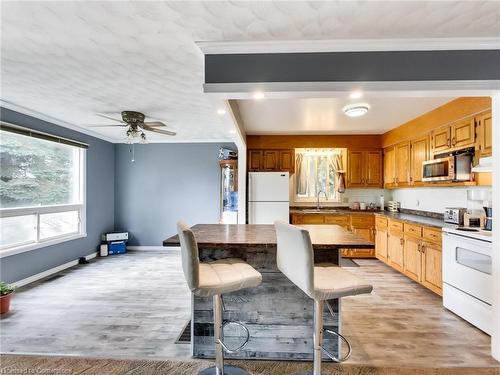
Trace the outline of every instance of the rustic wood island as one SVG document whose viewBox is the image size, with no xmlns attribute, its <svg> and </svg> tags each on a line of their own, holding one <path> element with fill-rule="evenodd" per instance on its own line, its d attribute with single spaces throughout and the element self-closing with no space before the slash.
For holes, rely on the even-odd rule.
<svg viewBox="0 0 500 375">
<path fill-rule="evenodd" d="M 261 273 L 263 277 L 262 284 L 258 287 L 224 295 L 225 312 L 224 319 L 243 322 L 250 330 L 250 341 L 242 351 L 233 354 L 225 353 L 226 358 L 257 359 L 312 359 L 313 345 L 313 301 L 278 271 L 276 264 L 276 237 L 273 225 L 235 225 L 199 224 L 192 227 L 198 243 L 199 257 L 202 262 L 232 257 L 243 259 Z M 373 243 L 337 225 L 303 225 L 310 233 L 315 255 L 315 262 L 328 262 L 339 264 L 339 249 L 373 247 Z M 193 297 L 192 308 L 192 326 L 191 337 L 193 357 L 210 358 L 214 357 L 212 302 L 210 298 Z M 338 330 L 340 318 L 340 305 L 336 299 L 330 302 L 335 312 L 333 317 L 325 310 L 325 328 Z M 338 355 L 337 341 L 325 336 L 325 347 Z M 163 246 L 181 246 L 177 235 L 163 241 Z M 235 346 L 239 343 L 227 331 L 226 339 Z"/>
</svg>

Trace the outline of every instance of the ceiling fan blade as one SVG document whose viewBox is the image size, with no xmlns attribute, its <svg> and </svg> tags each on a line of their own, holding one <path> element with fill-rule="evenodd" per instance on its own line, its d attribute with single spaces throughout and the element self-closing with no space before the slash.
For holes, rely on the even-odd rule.
<svg viewBox="0 0 500 375">
<path fill-rule="evenodd" d="M 162 130 L 150 127 L 151 126 L 145 125 L 143 126 L 144 130 L 145 130 L 158 133 L 161 134 L 172 136 L 175 136 L 176 134 L 175 132 L 166 130 Z"/>
<path fill-rule="evenodd" d="M 129 125 L 123 124 L 124 125 L 120 124 L 116 124 L 112 125 L 85 125 L 88 127 L 126 127 Z"/>
<path fill-rule="evenodd" d="M 120 119 L 117 119 L 107 115 L 99 113 L 96 113 L 96 117 L 97 116 L 108 119 L 125 124 L 126 124 L 125 122 Z"/>
<path fill-rule="evenodd" d="M 144 124 L 150 127 L 157 127 L 168 126 L 164 123 L 159 121 L 147 121 L 149 122 L 144 122 Z"/>
</svg>

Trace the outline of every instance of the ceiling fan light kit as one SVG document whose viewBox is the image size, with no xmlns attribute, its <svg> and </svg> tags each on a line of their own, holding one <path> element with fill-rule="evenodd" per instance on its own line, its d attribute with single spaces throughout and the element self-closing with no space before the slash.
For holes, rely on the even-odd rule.
<svg viewBox="0 0 500 375">
<path fill-rule="evenodd" d="M 126 134 L 126 142 L 130 144 L 138 142 L 144 144 L 148 143 L 146 135 L 146 131 L 148 131 L 164 135 L 175 136 L 176 133 L 168 130 L 160 129 L 162 127 L 166 127 L 166 124 L 160 121 L 145 122 L 146 117 L 143 113 L 135 111 L 122 111 L 121 114 L 122 119 L 120 120 L 105 114 L 97 114 L 97 116 L 105 118 L 120 123 L 115 125 L 96 125 L 99 127 L 105 127 L 114 126 L 127 127 Z"/>
</svg>

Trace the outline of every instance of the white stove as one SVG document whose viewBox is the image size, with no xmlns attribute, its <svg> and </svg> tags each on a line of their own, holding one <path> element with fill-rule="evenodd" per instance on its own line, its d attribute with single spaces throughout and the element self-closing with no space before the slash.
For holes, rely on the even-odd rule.
<svg viewBox="0 0 500 375">
<path fill-rule="evenodd" d="M 491 307 L 493 294 L 492 265 L 491 255 L 492 251 L 492 232 L 482 230 L 476 231 L 463 230 L 456 226 L 445 226 L 443 230 L 443 303 L 445 307 L 490 335 L 492 328 L 492 311 Z"/>
<path fill-rule="evenodd" d="M 492 231 L 488 231 L 476 228 L 463 227 L 454 225 L 446 224 L 442 231 L 465 237 L 477 239 L 488 242 L 492 242 Z"/>
</svg>

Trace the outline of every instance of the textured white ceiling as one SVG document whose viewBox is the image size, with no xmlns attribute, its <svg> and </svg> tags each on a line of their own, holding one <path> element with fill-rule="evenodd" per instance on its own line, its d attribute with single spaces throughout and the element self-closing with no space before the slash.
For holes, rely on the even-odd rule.
<svg viewBox="0 0 500 375">
<path fill-rule="evenodd" d="M 237 100 L 247 134 L 304 134 L 308 133 L 323 134 L 381 134 L 452 100 L 453 98 L 440 97 L 428 98 L 394 98 L 387 97 L 383 98 L 372 98 L 351 100 L 347 98 L 276 99 L 252 100 Z M 343 112 L 344 106 L 356 103 L 367 103 L 370 107 L 368 113 L 361 117 L 353 118 L 346 116 Z"/>
<path fill-rule="evenodd" d="M 203 58 L 194 41 L 254 41 L 365 38 L 490 37 L 500 36 L 500 2 L 432 2 L 412 1 L 390 2 L 126 2 L 3 2 L 2 6 L 1 33 L 1 99 L 8 101 L 73 124 L 82 126 L 102 121 L 93 114 L 97 112 L 118 112 L 125 109 L 142 111 L 154 118 L 167 122 L 179 135 L 174 138 L 151 136 L 158 141 L 199 140 L 225 140 L 230 138 L 228 122 L 219 118 L 210 99 L 202 93 L 203 73 Z M 121 130 L 104 128 L 97 131 L 116 139 L 121 139 Z"/>
</svg>

